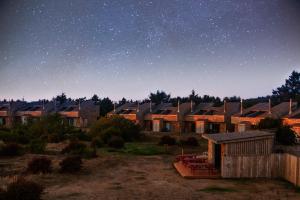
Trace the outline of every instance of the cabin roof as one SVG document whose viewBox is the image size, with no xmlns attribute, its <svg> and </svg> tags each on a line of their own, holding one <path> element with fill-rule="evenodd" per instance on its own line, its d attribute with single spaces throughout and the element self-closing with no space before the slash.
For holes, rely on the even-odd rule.
<svg viewBox="0 0 300 200">
<path fill-rule="evenodd" d="M 227 133 L 209 134 L 203 134 L 202 137 L 215 143 L 218 144 L 230 143 L 239 142 L 251 140 L 258 140 L 266 138 L 269 138 L 270 136 L 274 136 L 274 133 L 263 131 L 248 131 L 246 132 L 238 133 L 240 132 Z"/>
</svg>

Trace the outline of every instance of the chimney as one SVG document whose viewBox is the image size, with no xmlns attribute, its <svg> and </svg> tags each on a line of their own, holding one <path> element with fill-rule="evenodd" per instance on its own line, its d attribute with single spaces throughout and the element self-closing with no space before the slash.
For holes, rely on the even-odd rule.
<svg viewBox="0 0 300 200">
<path fill-rule="evenodd" d="M 269 114 L 273 113 L 271 111 L 271 98 L 269 98 Z"/>
<path fill-rule="evenodd" d="M 152 112 L 152 101 L 150 101 L 150 112 Z"/>
<path fill-rule="evenodd" d="M 292 99 L 290 99 L 289 106 L 289 115 L 293 114 L 292 113 Z"/>
<path fill-rule="evenodd" d="M 81 105 L 80 100 L 79 98 L 78 108 L 79 112 L 81 109 Z"/>
<path fill-rule="evenodd" d="M 46 110 L 45 109 L 45 98 L 42 103 L 42 111 Z"/>
<path fill-rule="evenodd" d="M 224 100 L 224 112 L 225 114 L 227 110 L 227 106 L 226 108 L 227 104 L 226 100 Z"/>
<path fill-rule="evenodd" d="M 242 116 L 243 112 L 243 99 L 241 99 L 241 103 L 240 107 L 241 105 L 240 109 L 240 113 Z"/>
<path fill-rule="evenodd" d="M 114 114 L 116 111 L 116 106 L 114 101 Z"/>
<path fill-rule="evenodd" d="M 180 110 L 180 101 L 178 100 L 177 111 L 179 114 Z"/>
<path fill-rule="evenodd" d="M 140 110 L 140 105 L 138 100 L 137 104 L 138 102 L 137 108 L 137 112 L 141 111 Z"/>
<path fill-rule="evenodd" d="M 55 114 L 57 111 L 57 106 L 56 99 L 54 99 L 54 106 Z"/>
<path fill-rule="evenodd" d="M 191 99 L 191 112 L 193 112 L 193 101 Z"/>
</svg>

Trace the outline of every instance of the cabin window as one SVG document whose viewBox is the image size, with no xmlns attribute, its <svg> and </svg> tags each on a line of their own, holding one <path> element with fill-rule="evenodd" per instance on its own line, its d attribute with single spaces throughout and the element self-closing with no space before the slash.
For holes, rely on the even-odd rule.
<svg viewBox="0 0 300 200">
<path fill-rule="evenodd" d="M 153 131 L 156 132 L 160 132 L 160 121 L 153 121 Z"/>
<path fill-rule="evenodd" d="M 246 130 L 246 124 L 239 124 L 238 127 L 238 132 L 245 132 Z"/>
<path fill-rule="evenodd" d="M 0 125 L 5 125 L 5 118 L 0 118 Z"/>
<path fill-rule="evenodd" d="M 22 124 L 24 125 L 28 124 L 28 117 L 26 116 L 22 116 L 21 119 Z"/>
</svg>

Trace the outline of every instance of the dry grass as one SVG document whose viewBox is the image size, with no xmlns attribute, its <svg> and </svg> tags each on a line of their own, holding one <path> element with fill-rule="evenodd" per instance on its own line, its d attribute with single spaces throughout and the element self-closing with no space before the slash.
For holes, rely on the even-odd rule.
<svg viewBox="0 0 300 200">
<path fill-rule="evenodd" d="M 148 156 L 133 155 L 125 153 L 111 152 L 100 153 L 98 157 L 94 159 L 84 160 L 82 172 L 74 174 L 60 174 L 58 171 L 59 167 L 57 163 L 65 157 L 61 155 L 51 155 L 54 170 L 52 174 L 38 175 L 25 175 L 29 178 L 42 184 L 46 187 L 46 192 L 43 197 L 44 200 L 79 200 L 83 199 L 87 200 L 106 199 L 183 199 L 228 199 L 232 200 L 237 199 L 279 199 L 300 199 L 300 194 L 295 192 L 295 190 L 286 186 L 282 181 L 261 179 L 253 180 L 206 180 L 202 179 L 198 180 L 182 179 L 172 166 L 175 152 L 180 152 L 180 148 L 174 149 L 171 154 L 163 154 Z M 6 184 L 9 180 L 8 175 L 22 174 L 28 162 L 34 155 L 27 154 L 21 157 L 0 160 L 0 174 L 2 178 L 0 180 L 0 186 Z M 194 149 L 186 149 L 186 151 L 197 151 Z"/>
</svg>

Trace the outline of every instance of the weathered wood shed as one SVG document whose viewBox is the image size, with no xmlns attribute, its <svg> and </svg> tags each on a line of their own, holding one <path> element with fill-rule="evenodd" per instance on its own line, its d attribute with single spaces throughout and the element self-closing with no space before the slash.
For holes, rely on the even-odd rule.
<svg viewBox="0 0 300 200">
<path fill-rule="evenodd" d="M 248 132 L 238 133 L 237 132 L 231 133 L 207 134 L 202 135 L 202 137 L 208 140 L 208 162 L 213 163 L 217 169 L 221 167 L 222 160 L 224 156 L 250 156 L 263 155 L 267 155 L 271 154 L 273 150 L 274 140 L 274 133 L 261 131 L 246 131 Z"/>
</svg>

